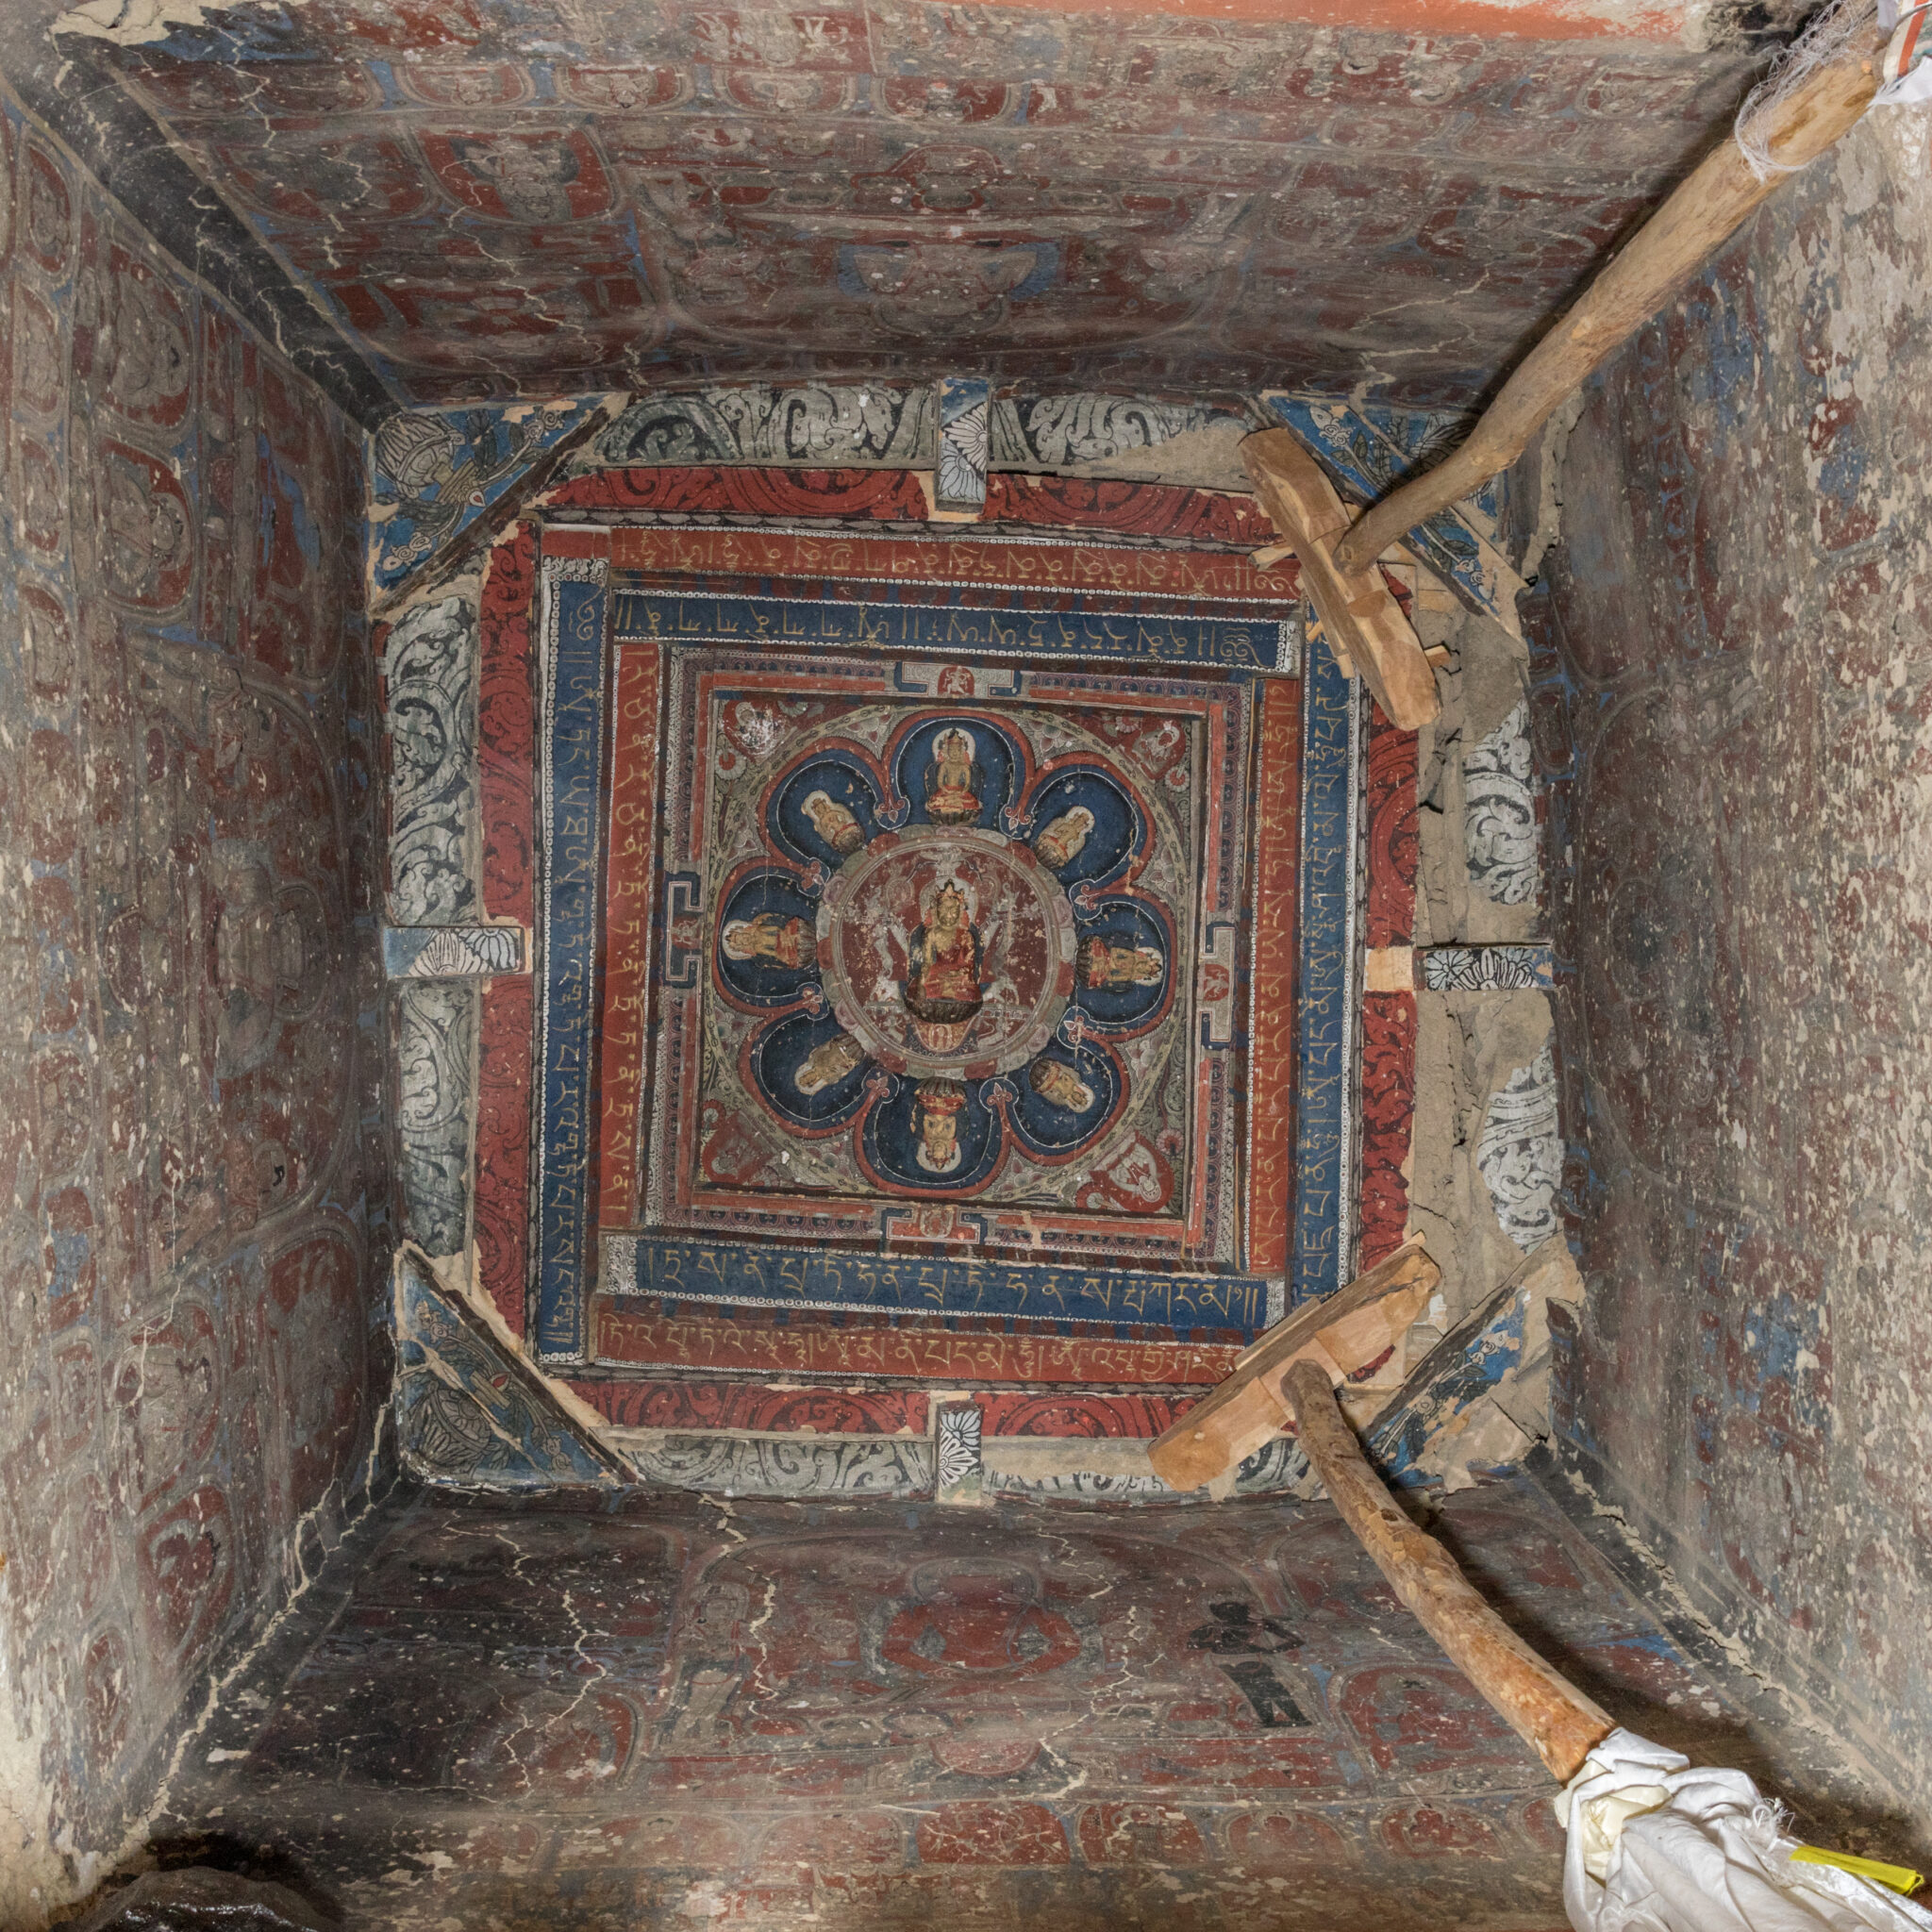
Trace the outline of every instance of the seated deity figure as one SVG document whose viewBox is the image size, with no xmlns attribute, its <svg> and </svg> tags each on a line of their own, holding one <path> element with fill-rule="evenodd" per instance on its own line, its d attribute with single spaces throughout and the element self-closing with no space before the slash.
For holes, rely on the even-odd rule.
<svg viewBox="0 0 1932 1932">
<path fill-rule="evenodd" d="M 1093 1091 L 1065 1062 L 1042 1058 L 1032 1061 L 1029 1070 L 1030 1082 L 1035 1091 L 1054 1106 L 1070 1113 L 1082 1114 L 1092 1108 L 1095 1097 Z"/>
<path fill-rule="evenodd" d="M 838 1084 L 865 1060 L 865 1052 L 850 1034 L 841 1032 L 815 1047 L 793 1074 L 793 1084 L 804 1095 L 815 1094 Z"/>
<path fill-rule="evenodd" d="M 1136 985 L 1157 985 L 1164 975 L 1165 966 L 1161 954 L 1152 947 L 1127 944 L 1090 936 L 1081 938 L 1076 950 L 1076 976 L 1087 987 L 1115 989 Z"/>
<path fill-rule="evenodd" d="M 958 1170 L 964 1155 L 958 1139 L 958 1114 L 965 1108 L 966 1092 L 958 1083 L 942 1080 L 922 1081 L 915 1092 L 917 1130 L 921 1141 L 915 1158 L 921 1168 L 939 1176 Z"/>
<path fill-rule="evenodd" d="M 865 841 L 863 831 L 855 814 L 845 806 L 831 798 L 825 791 L 819 789 L 808 793 L 802 803 L 802 808 L 821 839 L 843 858 L 859 850 Z"/>
<path fill-rule="evenodd" d="M 974 741 L 968 733 L 956 727 L 941 733 L 935 743 L 933 759 L 928 768 L 925 783 L 927 814 L 934 823 L 950 824 L 971 824 L 978 818 L 981 807 L 980 789 L 984 774 L 975 760 Z"/>
<path fill-rule="evenodd" d="M 984 995 L 981 974 L 983 953 L 981 937 L 970 921 L 966 894 L 957 881 L 947 879 L 934 894 L 927 920 L 912 932 L 904 991 L 904 1005 L 914 1019 L 946 1025 L 969 1021 L 981 1010 Z"/>
<path fill-rule="evenodd" d="M 721 937 L 724 957 L 736 961 L 763 961 L 786 967 L 812 967 L 816 962 L 816 935 L 813 928 L 798 918 L 765 911 L 749 920 L 727 922 Z"/>
<path fill-rule="evenodd" d="M 1088 808 L 1076 806 L 1051 821 L 1037 840 L 1035 849 L 1041 861 L 1054 871 L 1063 868 L 1082 850 L 1096 823 L 1094 815 Z"/>
</svg>

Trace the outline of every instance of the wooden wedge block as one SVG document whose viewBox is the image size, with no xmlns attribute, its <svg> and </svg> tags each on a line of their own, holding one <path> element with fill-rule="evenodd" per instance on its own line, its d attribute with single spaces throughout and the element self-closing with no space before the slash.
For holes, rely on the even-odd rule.
<svg viewBox="0 0 1932 1932">
<path fill-rule="evenodd" d="M 1375 564 L 1345 573 L 1334 562 L 1333 546 L 1350 527 L 1350 516 L 1323 471 L 1291 430 L 1280 428 L 1257 432 L 1243 440 L 1241 453 L 1259 501 L 1300 562 L 1302 587 L 1313 603 L 1331 641 L 1363 677 L 1385 714 L 1400 728 L 1415 729 L 1436 718 L 1440 709 L 1434 673 L 1411 626 Z"/>
<path fill-rule="evenodd" d="M 1313 1361 L 1337 1384 L 1374 1362 L 1404 1337 L 1440 1283 L 1441 1274 L 1418 1234 L 1377 1265 L 1332 1295 L 1298 1309 L 1265 1334 L 1238 1359 L 1234 1373 L 1150 1445 L 1149 1463 L 1171 1488 L 1185 1492 L 1216 1481 L 1290 1424 L 1290 1411 L 1280 1389 L 1288 1370 L 1298 1360 Z"/>
</svg>

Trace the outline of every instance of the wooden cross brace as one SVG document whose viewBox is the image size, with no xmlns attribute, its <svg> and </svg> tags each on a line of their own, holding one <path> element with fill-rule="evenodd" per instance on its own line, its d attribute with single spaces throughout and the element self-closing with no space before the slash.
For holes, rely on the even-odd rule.
<svg viewBox="0 0 1932 1932">
<path fill-rule="evenodd" d="M 1411 731 L 1433 720 L 1441 711 L 1434 674 L 1415 633 L 1375 562 L 1346 572 L 1334 561 L 1333 547 L 1349 529 L 1351 519 L 1324 473 L 1290 430 L 1279 428 L 1254 433 L 1243 441 L 1241 452 L 1257 498 L 1282 536 L 1282 543 L 1256 553 L 1255 562 L 1264 566 L 1291 553 L 1299 560 L 1302 584 L 1340 658 L 1362 675 L 1378 704 L 1393 724 Z"/>
<path fill-rule="evenodd" d="M 1164 1482 L 1180 1492 L 1217 1483 L 1291 1423 L 1291 1409 L 1281 1389 L 1291 1365 L 1309 1360 L 1339 1385 L 1391 1354 L 1390 1372 L 1372 1385 L 1386 1397 L 1386 1384 L 1400 1384 L 1406 1368 L 1401 1344 L 1441 1279 L 1418 1234 L 1384 1260 L 1332 1295 L 1301 1307 L 1263 1335 L 1238 1359 L 1234 1372 L 1150 1445 L 1149 1461 Z"/>
</svg>

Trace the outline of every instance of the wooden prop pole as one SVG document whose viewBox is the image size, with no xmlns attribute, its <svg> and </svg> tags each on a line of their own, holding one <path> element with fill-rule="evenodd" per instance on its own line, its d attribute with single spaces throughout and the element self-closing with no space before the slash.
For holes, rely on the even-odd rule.
<svg viewBox="0 0 1932 1932">
<path fill-rule="evenodd" d="M 1464 442 L 1439 466 L 1406 484 L 1366 512 L 1334 546 L 1333 562 L 1344 572 L 1364 569 L 1418 524 L 1466 496 L 1519 456 L 1543 423 L 1622 342 L 1655 313 L 1677 286 L 1782 183 L 1780 174 L 1759 181 L 1734 140 L 1727 138 L 1672 194 L 1510 376 Z M 1817 68 L 1790 95 L 1767 107 L 1766 144 L 1774 158 L 1789 169 L 1800 168 L 1834 144 L 1864 113 L 1877 90 L 1886 35 L 1874 25 Z"/>
<path fill-rule="evenodd" d="M 1318 1365 L 1303 1359 L 1291 1368 L 1283 1384 L 1302 1448 L 1341 1515 L 1400 1598 L 1479 1692 L 1535 1750 L 1553 1775 L 1566 1785 L 1581 1767 L 1590 1750 L 1615 1727 L 1613 1720 L 1517 1637 L 1469 1583 L 1449 1553 L 1401 1511 L 1366 1460 L 1332 1393 L 1329 1378 Z"/>
</svg>

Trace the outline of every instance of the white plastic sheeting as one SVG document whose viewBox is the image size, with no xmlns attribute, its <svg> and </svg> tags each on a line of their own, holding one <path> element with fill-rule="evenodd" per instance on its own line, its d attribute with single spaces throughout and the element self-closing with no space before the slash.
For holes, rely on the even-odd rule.
<svg viewBox="0 0 1932 1932">
<path fill-rule="evenodd" d="M 1878 0 L 1880 25 L 1893 30 L 1882 66 L 1883 83 L 1874 98 L 1876 106 L 1908 105 L 1932 100 L 1932 9 L 1924 0 L 1902 7 L 1897 0 Z"/>
<path fill-rule="evenodd" d="M 1798 1843 L 1783 1832 L 1780 1814 L 1745 1774 L 1735 1771 L 1692 1769 L 1681 1755 L 1619 1728 L 1593 1750 L 1557 1804 L 1567 1831 L 1564 1904 L 1575 1932 L 1932 1932 L 1932 1913 L 1860 1876 L 1830 1867 L 1790 1861 Z"/>
</svg>

